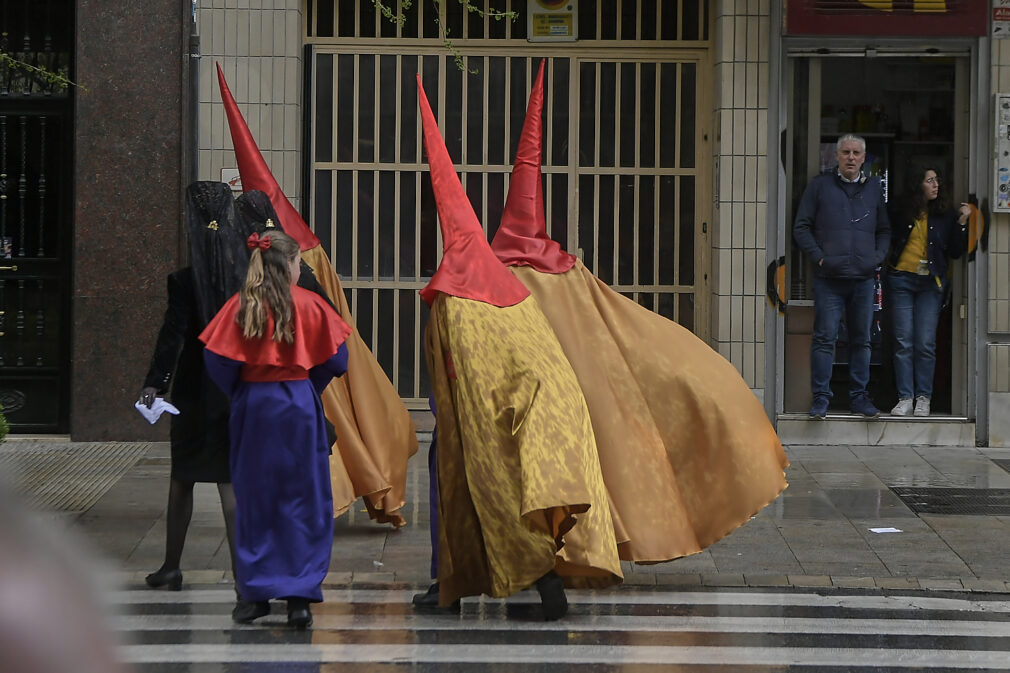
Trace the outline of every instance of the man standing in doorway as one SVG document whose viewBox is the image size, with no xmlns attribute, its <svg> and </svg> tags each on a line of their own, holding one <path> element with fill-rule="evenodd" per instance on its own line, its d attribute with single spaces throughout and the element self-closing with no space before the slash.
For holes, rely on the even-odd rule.
<svg viewBox="0 0 1010 673">
<path fill-rule="evenodd" d="M 866 156 L 865 139 L 847 134 L 838 139 L 836 146 L 837 168 L 812 178 L 803 194 L 795 220 L 793 234 L 797 244 L 813 261 L 814 321 L 811 354 L 811 383 L 813 398 L 810 411 L 811 418 L 824 419 L 832 395 L 830 387 L 836 338 L 844 314 L 848 334 L 850 410 L 855 414 L 874 419 L 879 413 L 867 394 L 870 356 L 870 331 L 872 319 L 875 268 L 885 259 L 889 243 L 889 225 L 881 182 L 878 178 L 865 176 L 861 170 Z"/>
</svg>

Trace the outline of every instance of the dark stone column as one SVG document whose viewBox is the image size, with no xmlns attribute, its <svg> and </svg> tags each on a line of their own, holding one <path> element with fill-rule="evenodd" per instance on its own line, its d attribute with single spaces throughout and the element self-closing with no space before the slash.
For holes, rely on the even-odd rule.
<svg viewBox="0 0 1010 673">
<path fill-rule="evenodd" d="M 75 79 L 88 90 L 77 94 L 76 117 L 75 187 L 76 191 L 71 402 L 71 434 L 74 441 L 167 439 L 167 417 L 152 427 L 132 408 L 145 375 L 166 304 L 166 275 L 183 264 L 182 202 L 183 180 L 185 38 L 188 34 L 189 0 L 148 0 L 139 3 L 116 0 L 78 0 Z"/>
</svg>

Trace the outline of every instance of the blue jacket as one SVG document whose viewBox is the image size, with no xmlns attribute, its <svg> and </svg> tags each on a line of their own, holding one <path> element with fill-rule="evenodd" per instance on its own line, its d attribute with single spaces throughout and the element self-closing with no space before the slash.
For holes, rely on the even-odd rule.
<svg viewBox="0 0 1010 673">
<path fill-rule="evenodd" d="M 963 228 L 958 221 L 958 213 L 953 210 L 942 213 L 929 213 L 927 222 L 928 230 L 928 257 L 931 274 L 941 278 L 945 277 L 949 259 L 961 257 L 967 246 L 967 224 Z M 908 241 L 914 222 L 910 222 L 895 214 L 896 225 L 892 230 L 891 249 L 888 261 L 891 266 L 896 265 Z"/>
<path fill-rule="evenodd" d="M 874 177 L 864 178 L 859 182 L 845 183 L 835 171 L 819 175 L 812 179 L 803 193 L 794 222 L 793 235 L 800 248 L 811 258 L 815 274 L 827 278 L 850 279 L 864 279 L 872 277 L 877 266 L 884 262 L 890 242 L 890 227 L 880 179 Z"/>
</svg>

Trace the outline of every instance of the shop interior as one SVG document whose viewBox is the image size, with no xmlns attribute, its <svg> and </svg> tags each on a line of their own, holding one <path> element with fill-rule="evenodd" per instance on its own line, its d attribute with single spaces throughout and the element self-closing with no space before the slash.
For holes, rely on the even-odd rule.
<svg viewBox="0 0 1010 673">
<path fill-rule="evenodd" d="M 802 56 L 788 59 L 792 84 L 785 144 L 788 207 L 786 224 L 788 292 L 784 365 L 785 385 L 784 412 L 805 413 L 810 405 L 809 356 L 813 319 L 811 266 L 792 240 L 791 222 L 806 184 L 815 174 L 835 168 L 835 143 L 842 133 L 856 133 L 868 142 L 864 173 L 880 177 L 890 206 L 901 191 L 908 165 L 922 160 L 939 167 L 944 187 L 953 206 L 967 199 L 968 111 L 967 56 L 903 57 Z M 966 354 L 962 307 L 966 304 L 964 259 L 951 264 L 951 291 L 943 306 L 937 333 L 937 360 L 932 407 L 934 415 L 965 416 Z M 885 415 L 898 400 L 893 380 L 892 343 L 885 283 L 878 277 L 871 347 L 870 396 Z M 849 400 L 846 333 L 843 325 L 837 344 L 832 385 L 833 397 L 829 413 L 847 413 Z"/>
</svg>

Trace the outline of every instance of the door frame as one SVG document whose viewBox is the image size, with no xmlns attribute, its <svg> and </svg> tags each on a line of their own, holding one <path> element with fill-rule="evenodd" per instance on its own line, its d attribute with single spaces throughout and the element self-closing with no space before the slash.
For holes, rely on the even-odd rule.
<svg viewBox="0 0 1010 673">
<path fill-rule="evenodd" d="M 775 35 L 770 58 L 769 161 L 778 170 L 770 172 L 769 192 L 778 196 L 769 200 L 769 222 L 775 223 L 774 230 L 768 232 L 768 255 L 771 260 L 786 255 L 788 244 L 787 160 L 791 156 L 792 138 L 789 121 L 794 89 L 791 83 L 795 58 L 870 57 L 957 57 L 955 95 L 962 101 L 969 101 L 966 114 L 957 114 L 955 137 L 963 138 L 962 144 L 969 154 L 956 162 L 966 172 L 962 183 L 981 200 L 989 198 L 990 185 L 985 168 L 989 152 L 980 152 L 978 148 L 988 148 L 988 121 L 981 123 L 980 118 L 988 119 L 988 72 L 980 72 L 980 50 L 988 50 L 986 39 L 956 38 L 874 38 L 870 37 L 798 38 Z M 965 349 L 961 357 L 952 358 L 951 381 L 958 381 L 963 390 L 951 392 L 955 416 L 975 420 L 984 429 L 985 401 L 978 391 L 985 380 L 984 345 L 980 340 L 985 335 L 986 302 L 981 300 L 986 280 L 983 256 L 979 255 L 975 262 L 960 261 L 965 271 L 955 279 L 954 298 L 963 302 L 964 319 L 960 330 L 952 331 L 952 344 L 962 343 Z M 769 310 L 776 335 L 766 342 L 768 371 L 775 371 L 774 404 L 765 406 L 774 418 L 792 416 L 784 411 L 785 391 L 785 316 Z M 819 108 L 811 111 L 811 117 L 820 115 Z"/>
</svg>

